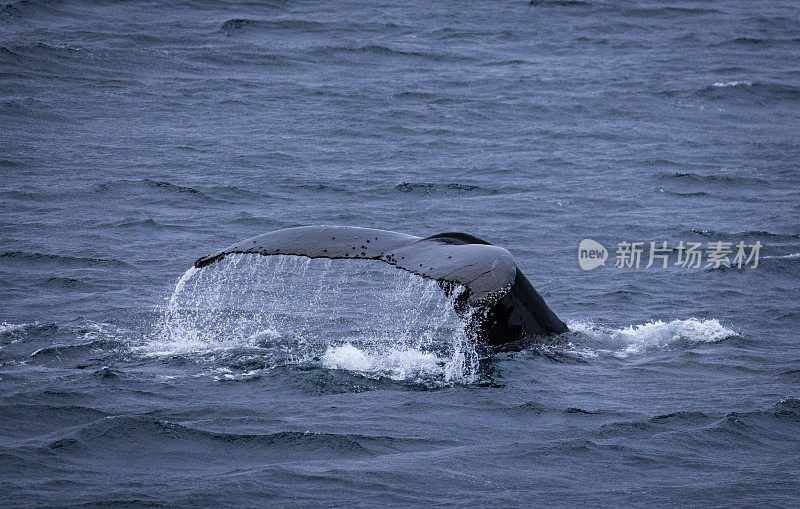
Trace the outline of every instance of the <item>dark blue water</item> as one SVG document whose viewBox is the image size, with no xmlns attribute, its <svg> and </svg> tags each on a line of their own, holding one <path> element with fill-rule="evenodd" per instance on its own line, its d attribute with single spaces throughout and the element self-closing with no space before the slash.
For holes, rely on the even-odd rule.
<svg viewBox="0 0 800 509">
<path fill-rule="evenodd" d="M 22 0 L 0 8 L 0 505 L 107 505 L 465 506 L 800 505 L 800 13 L 795 2 L 504 1 L 500 2 L 115 2 Z M 242 257 L 183 276 L 195 258 L 264 231 L 309 224 L 369 226 L 421 235 L 463 230 L 505 247 L 572 332 L 560 341 L 494 355 L 479 351 L 437 287 L 376 263 Z M 621 241 L 763 243 L 758 268 L 616 269 L 613 248 Z M 607 266 L 584 272 L 578 265 L 577 244 L 587 237 L 613 249 Z"/>
</svg>

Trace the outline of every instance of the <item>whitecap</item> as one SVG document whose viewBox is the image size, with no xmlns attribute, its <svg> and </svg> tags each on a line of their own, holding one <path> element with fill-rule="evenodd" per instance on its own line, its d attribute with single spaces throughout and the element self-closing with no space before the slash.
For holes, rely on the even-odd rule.
<svg viewBox="0 0 800 509">
<path fill-rule="evenodd" d="M 641 324 L 634 324 L 624 327 L 616 328 L 599 325 L 589 322 L 574 321 L 567 323 L 571 330 L 579 336 L 571 344 L 571 351 L 579 356 L 592 357 L 604 354 L 612 355 L 619 358 L 623 358 L 647 352 L 672 349 L 682 345 L 689 347 L 704 343 L 715 343 L 736 336 L 736 332 L 724 326 L 716 319 L 703 320 L 695 318 L 670 320 L 669 322 L 657 320 Z M 581 336 L 590 341 L 580 341 Z"/>
<path fill-rule="evenodd" d="M 796 253 L 793 253 L 785 255 L 775 255 L 765 256 L 762 258 L 769 259 L 800 259 L 800 252 Z"/>
<path fill-rule="evenodd" d="M 712 84 L 713 87 L 722 88 L 728 87 L 745 86 L 752 86 L 754 82 L 750 81 L 744 80 L 740 81 L 716 82 Z"/>
<path fill-rule="evenodd" d="M 29 324 L 25 323 L 19 324 L 11 324 L 3 321 L 0 325 L 0 334 L 7 334 L 18 332 L 23 330 L 30 326 L 36 324 Z"/>
</svg>

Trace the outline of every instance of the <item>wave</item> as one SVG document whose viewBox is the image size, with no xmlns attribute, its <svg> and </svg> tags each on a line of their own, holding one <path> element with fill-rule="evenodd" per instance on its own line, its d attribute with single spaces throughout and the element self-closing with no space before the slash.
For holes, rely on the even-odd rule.
<svg viewBox="0 0 800 509">
<path fill-rule="evenodd" d="M 292 185 L 292 188 L 306 191 L 330 193 L 334 194 L 351 195 L 355 192 L 352 188 L 345 185 L 332 184 L 328 183 L 300 183 Z"/>
<path fill-rule="evenodd" d="M 0 325 L 0 350 L 10 345 L 21 342 L 27 338 L 30 332 L 40 329 L 49 329 L 54 327 L 41 326 L 38 322 L 32 323 L 28 323 L 14 324 L 3 321 Z"/>
<path fill-rule="evenodd" d="M 34 323 L 12 324 L 3 321 L 0 325 L 0 335 L 13 334 L 21 332 L 27 329 L 39 325 Z"/>
<path fill-rule="evenodd" d="M 571 331 L 584 338 L 577 340 L 573 340 L 570 346 L 570 352 L 584 357 L 595 357 L 601 354 L 609 354 L 615 357 L 624 358 L 650 352 L 671 350 L 680 347 L 688 348 L 705 343 L 715 343 L 738 336 L 736 332 L 722 325 L 717 319 L 702 320 L 695 318 L 673 320 L 669 322 L 659 320 L 617 328 L 599 325 L 589 322 L 576 321 L 568 322 Z"/>
<path fill-rule="evenodd" d="M 87 65 L 96 65 L 101 60 L 109 64 L 113 61 L 107 52 L 81 46 L 52 44 L 41 42 L 23 43 L 11 44 L 0 47 L 0 62 L 4 63 L 3 74 L 7 76 L 15 76 L 29 79 L 30 68 L 47 68 L 54 72 L 59 72 L 72 75 L 86 71 Z M 7 100 L 7 104 L 2 105 L 5 112 L 12 114 L 16 112 L 20 112 L 33 117 L 73 122 L 73 115 L 64 113 L 63 105 L 58 103 L 51 103 L 28 97 L 16 102 L 12 100 Z"/>
<path fill-rule="evenodd" d="M 661 424 L 679 424 L 684 425 L 689 424 L 691 425 L 706 422 L 709 416 L 702 412 L 698 411 L 677 411 L 672 413 L 658 415 L 651 418 L 649 422 Z"/>
<path fill-rule="evenodd" d="M 656 93 L 666 97 L 680 97 L 693 100 L 730 102 L 742 106 L 772 104 L 790 101 L 795 103 L 800 97 L 800 86 L 778 82 L 764 82 L 748 79 L 722 79 L 697 88 L 678 88 L 662 89 Z M 746 69 L 730 68 L 721 68 L 716 72 L 723 73 L 745 73 Z"/>
<path fill-rule="evenodd" d="M 0 46 L 0 58 L 7 63 L 13 63 L 17 62 L 23 58 L 20 54 L 6 46 Z"/>
<path fill-rule="evenodd" d="M 51 288 L 62 289 L 72 289 L 81 287 L 86 288 L 92 287 L 91 285 L 77 278 L 53 276 L 46 279 L 44 282 L 43 286 Z"/>
<path fill-rule="evenodd" d="M 659 193 L 660 192 L 673 196 L 684 197 L 707 197 L 711 196 L 711 193 L 703 191 L 689 192 L 682 192 L 659 189 Z"/>
<path fill-rule="evenodd" d="M 771 181 L 767 179 L 751 175 L 721 174 L 702 174 L 698 173 L 681 171 L 677 172 L 666 172 L 662 171 L 655 174 L 656 178 L 662 181 L 680 183 L 699 184 L 706 184 L 736 186 L 769 186 Z"/>
<path fill-rule="evenodd" d="M 141 441 L 141 448 L 159 461 L 184 461 L 173 453 L 177 449 L 213 451 L 217 454 L 236 454 L 237 461 L 272 462 L 283 462 L 293 459 L 309 459 L 353 457 L 366 457 L 403 452 L 423 451 L 449 445 L 448 441 L 376 435 L 346 434 L 300 431 L 279 431 L 261 434 L 244 434 L 207 430 L 149 416 L 112 416 L 98 419 L 77 429 L 68 431 L 55 440 L 51 438 L 45 442 L 42 448 L 50 453 L 92 456 L 100 454 L 106 457 L 114 454 L 116 462 L 131 458 L 130 440 Z"/>
<path fill-rule="evenodd" d="M 126 343 L 123 339 L 130 335 L 130 331 L 111 324 L 86 320 L 79 320 L 71 325 L 43 324 L 38 322 L 18 324 L 3 322 L 0 326 L 0 350 L 3 350 L 3 361 L 25 365 L 69 366 L 73 368 L 82 369 L 91 366 L 102 366 L 101 361 L 123 351 Z"/>
<path fill-rule="evenodd" d="M 216 202 L 247 200 L 262 200 L 269 197 L 269 195 L 230 185 L 220 185 L 201 190 L 191 186 L 175 184 L 165 180 L 146 178 L 138 180 L 123 180 L 104 182 L 95 187 L 95 192 L 108 193 L 117 192 L 121 190 L 132 190 L 136 189 L 145 191 L 152 190 L 179 197 Z"/>
<path fill-rule="evenodd" d="M 488 195 L 498 194 L 496 190 L 483 188 L 479 186 L 475 185 L 455 183 L 441 183 L 419 182 L 403 182 L 396 185 L 395 189 L 404 193 L 427 194 L 445 195 L 452 194 L 458 195 L 465 194 Z"/>
<path fill-rule="evenodd" d="M 800 259 L 800 252 L 795 252 L 797 253 L 792 253 L 784 255 L 774 255 L 764 256 L 761 258 L 768 259 L 785 259 L 789 260 Z"/>
<path fill-rule="evenodd" d="M 713 46 L 720 47 L 759 47 L 770 48 L 778 46 L 791 46 L 800 43 L 800 38 L 769 38 L 744 36 L 733 38 L 715 43 Z"/>
<path fill-rule="evenodd" d="M 289 30 L 305 32 L 328 29 L 325 23 L 314 21 L 290 19 L 268 20 L 244 18 L 235 18 L 225 21 L 220 27 L 222 31 L 227 33 L 236 32 L 254 29 L 267 30 Z"/>
<path fill-rule="evenodd" d="M 791 397 L 782 400 L 768 409 L 745 412 L 728 412 L 721 417 L 704 412 L 693 410 L 680 411 L 659 415 L 646 420 L 630 420 L 613 422 L 603 425 L 600 429 L 600 436 L 604 438 L 615 438 L 637 436 L 650 436 L 657 432 L 665 436 L 672 433 L 685 444 L 686 440 L 697 440 L 707 446 L 709 440 L 722 440 L 726 448 L 730 448 L 730 440 L 740 441 L 749 445 L 754 442 L 779 440 L 794 443 L 797 434 L 800 430 L 800 400 Z"/>
<path fill-rule="evenodd" d="M 92 422 L 110 416 L 105 412 L 92 408 L 76 405 L 55 405 L 27 401 L 19 403 L 12 403 L 6 402 L 0 405 L 0 426 L 6 433 L 12 436 L 27 437 L 45 435 L 64 428 L 82 424 L 88 424 Z"/>
<path fill-rule="evenodd" d="M 0 101 L 0 113 L 10 116 L 18 116 L 24 118 L 32 118 L 57 121 L 62 120 L 68 120 L 68 117 L 60 114 L 58 109 L 53 104 L 31 97 L 23 97 L 19 98 L 13 98 Z"/>
<path fill-rule="evenodd" d="M 3 158 L 1 159 L 0 160 L 0 168 L 22 168 L 24 167 L 24 163 L 10 159 Z"/>
<path fill-rule="evenodd" d="M 54 15 L 71 17 L 71 13 L 53 8 L 57 2 L 43 2 L 32 0 L 19 0 L 5 5 L 0 8 L 0 19 L 8 21 L 18 18 L 23 18 L 27 22 L 34 20 L 41 20 L 44 15 Z"/>
<path fill-rule="evenodd" d="M 591 7 L 593 3 L 585 0 L 530 0 L 529 5 L 532 6 L 542 6 L 544 7 L 549 6 L 572 7 Z"/>
<path fill-rule="evenodd" d="M 456 61 L 467 62 L 472 62 L 476 60 L 476 57 L 452 52 L 443 52 L 425 51 L 417 49 L 398 48 L 386 46 L 378 44 L 370 44 L 368 45 L 362 45 L 322 46 L 311 48 L 307 51 L 309 54 L 327 58 L 334 56 L 349 55 L 362 56 L 389 57 L 415 59 L 422 59 L 437 62 L 452 62 Z"/>
<path fill-rule="evenodd" d="M 39 264 L 52 264 L 60 266 L 79 267 L 94 267 L 98 266 L 122 268 L 132 268 L 129 264 L 120 260 L 111 258 L 77 257 L 65 255 L 57 255 L 23 251 L 7 251 L 0 254 L 0 259 L 4 259 L 8 261 L 14 261 Z"/>
<path fill-rule="evenodd" d="M 220 202 L 220 201 L 191 186 L 181 185 L 164 180 L 150 178 L 134 179 L 126 179 L 107 181 L 99 184 L 92 190 L 97 193 L 129 196 L 133 193 L 140 195 L 147 195 L 153 192 L 161 193 L 178 198 L 184 198 L 196 201 Z"/>
<path fill-rule="evenodd" d="M 224 186 L 215 186 L 208 189 L 208 192 L 211 193 L 214 198 L 219 198 L 229 200 L 262 200 L 270 197 L 269 195 L 257 192 L 231 185 L 226 185 Z"/>
<path fill-rule="evenodd" d="M 721 419 L 705 430 L 707 436 L 721 437 L 728 445 L 731 439 L 745 441 L 749 443 L 767 440 L 784 440 L 790 443 L 795 443 L 797 435 L 800 430 L 800 399 L 793 397 L 788 397 L 775 404 L 769 410 L 759 410 L 747 412 L 729 412 Z"/>
<path fill-rule="evenodd" d="M 800 99 L 800 87 L 782 83 L 767 83 L 745 80 L 732 80 L 715 82 L 698 90 L 696 94 L 701 97 L 713 100 L 730 100 L 744 103 L 795 100 Z"/>
<path fill-rule="evenodd" d="M 159 188 L 179 193 L 202 194 L 200 191 L 191 187 L 173 184 L 167 181 L 158 180 L 147 178 L 141 180 L 141 182 L 150 187 L 155 188 Z"/>
<path fill-rule="evenodd" d="M 536 401 L 528 401 L 523 403 L 511 406 L 505 406 L 502 408 L 503 412 L 515 415 L 561 414 L 569 416 L 597 416 L 601 417 L 618 416 L 622 414 L 618 411 L 607 409 L 601 409 L 589 410 L 577 407 L 569 407 L 563 408 L 546 405 Z"/>
<path fill-rule="evenodd" d="M 717 15 L 722 11 L 713 8 L 703 7 L 688 7 L 671 5 L 659 6 L 627 6 L 620 5 L 611 7 L 612 9 L 626 16 L 644 18 L 661 17 L 676 18 L 679 16 L 694 16 Z"/>
<path fill-rule="evenodd" d="M 30 359 L 43 360 L 50 360 L 68 358 L 76 358 L 83 355 L 107 351 L 119 345 L 118 341 L 106 338 L 92 339 L 84 343 L 64 345 L 62 344 L 56 344 L 46 347 L 40 348 L 29 355 Z"/>
<path fill-rule="evenodd" d="M 693 228 L 693 229 L 683 232 L 687 234 L 698 235 L 705 237 L 712 237 L 724 239 L 730 239 L 743 240 L 754 239 L 769 240 L 773 242 L 784 241 L 795 241 L 800 239 L 800 234 L 788 233 L 776 233 L 764 230 L 751 230 L 736 232 L 727 232 L 710 229 Z"/>
<path fill-rule="evenodd" d="M 415 100 L 432 101 L 436 101 L 440 97 L 434 93 L 414 91 L 404 91 L 394 94 L 394 99 L 401 100 Z"/>
<path fill-rule="evenodd" d="M 278 223 L 275 219 L 263 216 L 258 216 L 245 212 L 239 212 L 236 217 L 230 220 L 233 223 L 249 226 L 257 226 L 266 229 L 268 228 L 273 229 L 284 225 L 282 223 Z"/>
<path fill-rule="evenodd" d="M 3 321 L 0 325 L 0 349 L 10 345 L 28 341 L 33 338 L 38 339 L 50 338 L 55 336 L 59 331 L 59 327 L 54 324 L 44 324 L 37 322 L 16 324 Z M 13 356 L 20 360 L 19 353 L 14 353 Z"/>
<path fill-rule="evenodd" d="M 694 16 L 719 15 L 722 11 L 713 8 L 705 7 L 663 6 L 630 6 L 611 3 L 582 0 L 530 0 L 528 5 L 536 7 L 561 7 L 584 8 L 595 8 L 610 11 L 615 15 L 619 15 L 636 18 L 668 17 L 672 19 L 682 16 Z"/>
<path fill-rule="evenodd" d="M 591 441 L 577 440 L 571 444 L 563 443 L 558 446 L 565 447 L 574 453 L 576 448 L 583 453 L 596 447 L 597 440 L 622 439 L 628 444 L 631 438 L 651 439 L 657 437 L 656 441 L 679 442 L 683 448 L 690 442 L 706 448 L 714 444 L 729 450 L 733 440 L 747 446 L 764 441 L 781 441 L 792 447 L 800 430 L 800 400 L 789 396 L 768 408 L 753 411 L 720 413 L 693 409 L 682 409 L 645 418 L 629 413 L 605 409 L 589 411 L 578 408 L 569 408 L 561 410 L 532 401 L 510 408 L 502 408 L 504 412 L 523 417 L 547 414 L 554 416 L 559 413 L 572 419 L 591 419 L 602 424 L 593 432 Z"/>
<path fill-rule="evenodd" d="M 166 230 L 186 230 L 190 227 L 180 224 L 158 222 L 151 218 L 141 219 L 130 217 L 126 217 L 126 218 L 106 223 L 102 223 L 103 227 L 119 228 L 124 229 Z"/>
</svg>

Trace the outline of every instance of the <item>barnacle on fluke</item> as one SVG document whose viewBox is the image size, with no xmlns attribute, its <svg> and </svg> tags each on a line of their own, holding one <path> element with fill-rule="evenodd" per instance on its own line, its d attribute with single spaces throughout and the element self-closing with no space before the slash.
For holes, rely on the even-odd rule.
<svg viewBox="0 0 800 509">
<path fill-rule="evenodd" d="M 567 326 L 550 309 L 528 280 L 517 267 L 511 254 L 505 249 L 468 234 L 456 232 L 443 233 L 424 238 L 390 231 L 344 226 L 308 226 L 274 231 L 229 246 L 218 253 L 200 258 L 194 264 L 198 268 L 207 266 L 232 253 L 249 253 L 265 255 L 294 255 L 314 258 L 379 260 L 423 277 L 437 280 L 445 291 L 450 293 L 456 284 L 467 288 L 460 303 L 456 303 L 456 311 L 463 311 L 466 305 L 481 309 L 485 312 L 472 314 L 480 321 L 475 324 L 481 340 L 490 344 L 500 344 L 518 340 L 526 336 L 563 333 L 568 331 Z M 362 251 L 353 253 L 356 245 L 361 245 Z"/>
</svg>

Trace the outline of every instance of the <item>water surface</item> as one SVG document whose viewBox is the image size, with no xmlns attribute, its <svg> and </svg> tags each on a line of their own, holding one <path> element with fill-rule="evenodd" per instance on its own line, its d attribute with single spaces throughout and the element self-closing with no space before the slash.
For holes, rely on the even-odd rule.
<svg viewBox="0 0 800 509">
<path fill-rule="evenodd" d="M 500 2 L 111 2 L 23 0 L 0 8 L 0 483 L 3 505 L 388 505 L 558 506 L 799 504 L 800 458 L 800 312 L 800 16 L 793 2 L 504 1 Z M 200 271 L 186 272 L 196 258 L 264 231 L 308 224 L 369 226 L 420 235 L 463 230 L 506 248 L 572 332 L 556 344 L 491 355 L 481 353 L 437 286 L 379 264 L 240 257 Z M 577 244 L 590 237 L 612 248 L 620 241 L 762 242 L 762 257 L 756 269 L 615 269 L 612 263 L 588 273 L 577 266 Z"/>
</svg>

